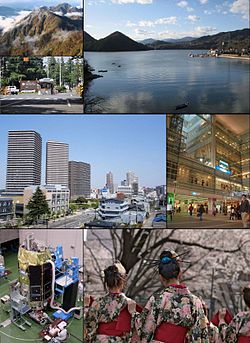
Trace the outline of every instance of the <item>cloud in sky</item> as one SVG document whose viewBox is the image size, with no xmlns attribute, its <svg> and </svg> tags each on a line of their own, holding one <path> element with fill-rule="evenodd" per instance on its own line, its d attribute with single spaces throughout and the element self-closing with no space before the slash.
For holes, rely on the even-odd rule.
<svg viewBox="0 0 250 343">
<path fill-rule="evenodd" d="M 177 17 L 173 16 L 170 17 L 162 18 L 157 19 L 153 21 L 149 20 L 142 20 L 137 23 L 135 23 L 128 21 L 126 25 L 126 26 L 131 27 L 153 27 L 156 25 L 161 25 L 176 24 L 177 22 Z"/>
<path fill-rule="evenodd" d="M 201 18 L 195 15 L 190 15 L 187 17 L 189 21 L 194 22 L 198 21 L 198 20 Z"/>
<path fill-rule="evenodd" d="M 178 1 L 177 6 L 178 6 L 182 8 L 184 8 L 188 6 L 188 2 L 184 0 L 179 2 Z"/>
<path fill-rule="evenodd" d="M 208 0 L 200 0 L 198 1 L 202 4 L 204 4 L 208 3 Z"/>
<path fill-rule="evenodd" d="M 166 30 L 159 32 L 151 31 L 140 29 L 135 29 L 136 38 L 139 39 L 148 38 L 163 39 L 170 38 L 174 39 L 178 39 L 182 38 L 186 36 L 193 37 L 199 37 L 207 35 L 211 35 L 217 33 L 218 31 L 216 27 L 208 26 L 198 26 L 193 29 L 194 30 L 188 31 L 184 31 L 180 32 L 170 30 Z"/>
<path fill-rule="evenodd" d="M 232 4 L 230 8 L 230 12 L 234 13 L 235 14 L 241 14 L 243 18 L 249 20 L 249 0 L 235 0 Z"/>
<path fill-rule="evenodd" d="M 191 7 L 189 5 L 187 1 L 184 0 L 177 3 L 177 5 L 178 7 L 186 9 L 188 12 L 191 12 L 195 10 Z"/>
<path fill-rule="evenodd" d="M 113 3 L 120 4 L 143 4 L 141 5 L 148 4 L 152 4 L 153 2 L 153 0 L 112 0 Z"/>
</svg>

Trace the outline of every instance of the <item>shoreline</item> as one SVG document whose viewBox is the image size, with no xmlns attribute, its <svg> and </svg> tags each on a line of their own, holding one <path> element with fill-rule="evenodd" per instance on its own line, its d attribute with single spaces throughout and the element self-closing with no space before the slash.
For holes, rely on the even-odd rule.
<svg viewBox="0 0 250 343">
<path fill-rule="evenodd" d="M 238 56 L 232 55 L 222 54 L 217 57 L 224 58 L 238 59 L 241 60 L 250 61 L 250 56 Z"/>
</svg>

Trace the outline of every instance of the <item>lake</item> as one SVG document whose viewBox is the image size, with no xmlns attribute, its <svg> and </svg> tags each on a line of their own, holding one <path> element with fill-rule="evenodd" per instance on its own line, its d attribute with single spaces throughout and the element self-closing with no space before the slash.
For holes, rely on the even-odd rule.
<svg viewBox="0 0 250 343">
<path fill-rule="evenodd" d="M 103 78 L 99 78 L 92 81 L 86 96 L 86 113 L 94 112 L 113 113 L 167 113 L 176 112 L 175 106 L 188 102 L 188 107 L 177 112 L 190 113 L 249 113 L 249 82 L 250 74 L 249 61 L 225 58 L 210 58 L 188 57 L 189 53 L 195 54 L 205 52 L 200 50 L 155 50 L 153 51 L 131 52 L 85 52 L 85 58 L 94 69 L 94 73 L 103 75 Z M 104 73 L 98 73 L 98 70 L 109 70 Z"/>
</svg>

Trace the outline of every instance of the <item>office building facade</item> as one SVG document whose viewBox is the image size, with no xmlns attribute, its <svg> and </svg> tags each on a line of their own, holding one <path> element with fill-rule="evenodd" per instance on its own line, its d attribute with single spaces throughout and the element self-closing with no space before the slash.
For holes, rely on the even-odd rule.
<svg viewBox="0 0 250 343">
<path fill-rule="evenodd" d="M 106 186 L 109 190 L 109 191 L 112 195 L 114 192 L 114 185 L 113 178 L 113 174 L 110 170 L 110 172 L 106 174 Z"/>
<path fill-rule="evenodd" d="M 60 213 L 62 214 L 67 212 L 69 208 L 69 198 L 70 192 L 68 188 L 68 187 L 61 185 L 41 185 L 39 186 L 45 197 L 52 214 Z M 36 190 L 38 186 L 31 186 L 24 189 L 24 212 L 28 214 L 28 210 L 26 208 L 26 207 Z"/>
<path fill-rule="evenodd" d="M 6 187 L 6 193 L 19 195 L 23 194 L 24 188 L 30 185 L 39 185 L 41 182 L 41 169 L 42 147 L 42 140 L 40 134 L 35 131 L 8 131 L 8 141 L 7 164 Z"/>
<path fill-rule="evenodd" d="M 73 161 L 69 161 L 69 182 L 70 196 L 73 200 L 74 199 L 81 196 L 88 198 L 90 197 L 91 191 L 91 168 L 90 164 L 83 162 Z"/>
<path fill-rule="evenodd" d="M 46 184 L 59 184 L 68 187 L 69 181 L 69 146 L 65 143 L 52 141 L 48 141 L 46 145 Z"/>
</svg>

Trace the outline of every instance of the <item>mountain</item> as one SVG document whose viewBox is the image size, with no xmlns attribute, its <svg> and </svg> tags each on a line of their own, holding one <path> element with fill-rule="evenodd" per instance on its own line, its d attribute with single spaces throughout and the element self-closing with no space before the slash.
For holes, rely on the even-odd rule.
<svg viewBox="0 0 250 343">
<path fill-rule="evenodd" d="M 177 39 L 167 38 L 160 41 L 161 42 L 179 43 L 195 40 L 193 39 L 197 39 L 194 37 L 184 37 L 180 39 Z M 148 39 L 147 39 L 140 41 L 139 42 L 145 45 L 153 44 L 158 41 L 158 40 L 150 38 Z"/>
<path fill-rule="evenodd" d="M 249 49 L 250 47 L 250 29 L 243 29 L 241 30 L 231 31 L 227 32 L 223 32 L 213 35 L 209 35 L 194 39 L 190 41 L 177 42 L 173 42 L 157 41 L 148 45 L 152 48 L 157 49 L 222 49 L 224 46 L 224 49 L 235 48 L 240 49 L 244 48 Z"/>
<path fill-rule="evenodd" d="M 158 41 L 155 39 L 149 38 L 147 39 L 145 39 L 137 42 L 144 44 L 145 45 L 156 43 L 154 42 Z"/>
<path fill-rule="evenodd" d="M 2 6 L 0 6 L 0 16 L 4 17 L 8 17 L 17 15 L 18 13 L 19 12 L 15 9 L 10 7 Z"/>
<path fill-rule="evenodd" d="M 184 38 L 177 39 L 167 38 L 162 41 L 176 43 L 187 42 L 192 41 L 196 39 L 195 37 L 182 37 Z"/>
<path fill-rule="evenodd" d="M 78 17 L 77 19 L 65 16 L 58 15 L 44 8 L 40 9 L 34 10 L 11 29 L 4 33 L 0 37 L 0 54 L 5 55 L 21 55 L 25 54 L 48 55 L 78 55 L 82 53 L 82 39 L 83 41 L 82 19 Z"/>
<path fill-rule="evenodd" d="M 136 51 L 147 50 L 151 49 L 144 45 L 133 40 L 120 32 L 117 31 L 102 39 L 96 40 L 93 41 L 93 37 L 87 34 L 88 36 L 87 35 L 88 44 L 85 43 L 85 51 Z M 91 43 L 91 41 L 89 37 L 91 37 L 92 41 Z"/>
<path fill-rule="evenodd" d="M 82 15 L 83 10 L 84 9 L 73 6 L 69 5 L 71 4 L 66 3 L 62 3 L 55 6 L 48 7 L 44 6 L 39 9 L 43 9 L 48 10 L 52 12 L 59 13 L 62 15 L 73 14 L 79 13 L 79 15 Z"/>
<path fill-rule="evenodd" d="M 94 46 L 92 45 L 98 41 L 90 35 L 85 31 L 84 32 L 84 47 L 85 51 L 87 51 L 91 50 L 91 46 Z"/>
</svg>

